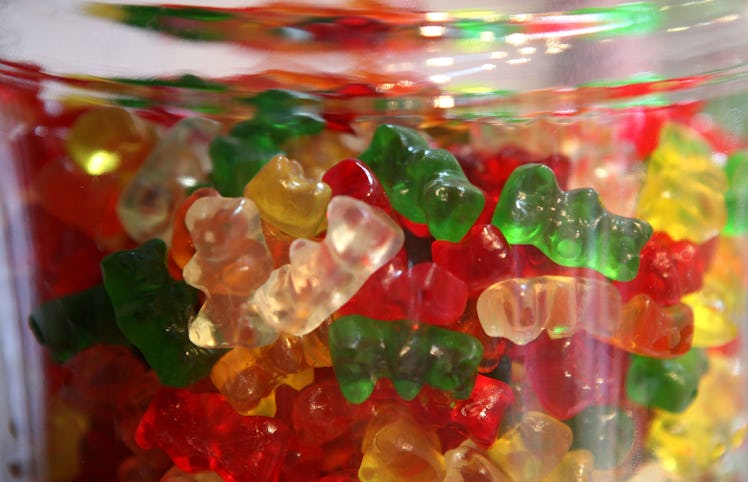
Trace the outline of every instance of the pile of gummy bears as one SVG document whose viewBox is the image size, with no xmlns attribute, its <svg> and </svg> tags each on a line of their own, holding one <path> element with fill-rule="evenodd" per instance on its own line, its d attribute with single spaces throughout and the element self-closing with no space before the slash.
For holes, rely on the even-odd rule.
<svg viewBox="0 0 748 482">
<path fill-rule="evenodd" d="M 164 110 L 70 104 L 51 112 L 32 91 L 11 91 L 22 129 L 13 141 L 14 155 L 23 161 L 24 213 L 35 244 L 30 277 L 43 301 L 30 316 L 31 329 L 46 351 L 48 480 L 193 481 L 568 481 L 645 480 L 653 466 L 683 478 L 710 473 L 741 446 L 746 427 L 738 322 L 745 312 L 748 157 L 741 141 L 702 119 L 700 103 L 622 108 L 614 123 L 595 124 L 595 119 L 556 125 L 538 120 L 510 128 L 498 122 L 405 119 L 380 122 L 308 109 L 310 95 L 269 89 L 248 100 L 255 113 L 246 120 L 186 116 Z M 527 141 L 546 131 L 558 150 L 536 153 Z M 630 147 L 625 154 L 579 148 L 610 145 Z"/>
</svg>

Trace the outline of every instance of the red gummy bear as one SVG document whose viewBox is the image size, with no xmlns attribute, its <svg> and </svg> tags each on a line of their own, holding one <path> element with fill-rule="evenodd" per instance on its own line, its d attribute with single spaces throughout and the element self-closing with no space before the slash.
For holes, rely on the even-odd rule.
<svg viewBox="0 0 748 482">
<path fill-rule="evenodd" d="M 371 412 L 371 404 L 367 402 L 357 405 L 352 404 L 344 398 L 336 380 L 326 380 L 307 387 L 299 393 L 294 402 L 292 414 L 294 430 L 303 442 L 315 446 L 324 444 L 339 437 L 349 430 L 358 421 L 364 420 Z"/>
<path fill-rule="evenodd" d="M 526 347 L 525 358 L 526 373 L 538 399 L 548 413 L 561 420 L 569 419 L 591 405 L 610 403 L 617 405 L 624 397 L 623 383 L 628 366 L 628 354 L 610 345 L 600 342 L 583 332 L 578 332 L 571 337 L 552 340 L 544 333 Z"/>
<path fill-rule="evenodd" d="M 562 189 L 566 189 L 567 181 L 570 174 L 571 164 L 569 159 L 561 154 L 552 154 L 543 158 L 537 156 L 520 146 L 510 144 L 504 146 L 496 154 L 485 156 L 478 156 L 468 158 L 458 157 L 467 177 L 471 182 L 485 191 L 490 200 L 497 201 L 504 185 L 511 174 L 517 167 L 530 163 L 542 163 L 551 168 L 554 172 Z"/>
<path fill-rule="evenodd" d="M 501 233 L 498 228 L 490 224 L 474 225 L 465 238 L 458 243 L 440 240 L 434 241 L 431 247 L 433 260 L 437 264 L 445 268 L 467 284 L 471 297 L 476 297 L 488 286 L 507 277 L 512 273 L 513 263 L 512 253 L 509 244 Z"/>
<path fill-rule="evenodd" d="M 322 177 L 322 181 L 329 185 L 332 191 L 332 196 L 343 195 L 349 196 L 381 209 L 391 215 L 393 212 L 389 201 L 378 179 L 367 165 L 357 159 L 344 159 L 327 170 Z"/>
<path fill-rule="evenodd" d="M 260 482 L 278 480 L 289 442 L 290 431 L 282 422 L 268 417 L 239 415 L 218 393 L 197 393 L 176 389 L 163 389 L 153 398 L 136 431 L 136 441 L 143 448 L 161 448 L 169 455 L 176 466 L 188 473 L 210 470 L 214 471 L 227 482 L 255 481 Z"/>
<path fill-rule="evenodd" d="M 407 319 L 440 326 L 449 327 L 456 323 L 464 311 L 468 297 L 467 285 L 443 267 L 432 262 L 422 262 L 408 269 L 405 254 L 401 252 L 371 276 L 351 300 L 339 310 L 340 315 L 357 314 L 381 320 L 394 320 Z"/>
<path fill-rule="evenodd" d="M 627 301 L 639 293 L 647 294 L 657 302 L 666 306 L 677 304 L 684 295 L 695 292 L 701 289 L 704 275 L 711 262 L 716 246 L 716 238 L 700 245 L 695 244 L 687 240 L 673 241 L 665 232 L 656 232 L 642 249 L 640 267 L 636 278 L 627 282 L 615 282 L 622 295 L 623 300 Z"/>
</svg>

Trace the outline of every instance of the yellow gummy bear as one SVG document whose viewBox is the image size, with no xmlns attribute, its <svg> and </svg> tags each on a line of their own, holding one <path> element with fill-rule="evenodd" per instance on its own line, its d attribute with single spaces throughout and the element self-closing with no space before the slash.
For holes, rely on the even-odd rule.
<svg viewBox="0 0 748 482">
<path fill-rule="evenodd" d="M 685 412 L 677 414 L 656 409 L 647 440 L 647 446 L 661 462 L 664 469 L 676 475 L 695 480 L 711 480 L 709 476 L 730 465 L 730 461 L 741 455 L 736 449 L 742 444 L 748 424 L 742 405 L 746 381 L 739 360 L 713 353 L 709 357 L 709 370 L 700 383 L 697 397 Z"/>
<path fill-rule="evenodd" d="M 428 482 L 442 480 L 445 472 L 445 464 L 438 437 L 435 432 L 426 429 L 404 413 L 397 415 L 393 412 L 387 413 L 380 412 L 379 416 L 374 418 L 367 429 L 362 446 L 363 456 L 358 475 L 361 482 Z"/>
<path fill-rule="evenodd" d="M 515 482 L 533 482 L 541 480 L 552 471 L 555 466 L 559 464 L 571 446 L 573 435 L 569 426 L 558 420 L 541 412 L 530 411 L 524 414 L 519 424 L 504 434 L 488 448 L 487 454 L 493 462 Z"/>
<path fill-rule="evenodd" d="M 312 237 L 324 230 L 327 205 L 332 195 L 331 189 L 326 183 L 307 176 L 301 164 L 282 155 L 278 155 L 264 166 L 245 187 L 244 196 L 252 200 L 257 205 L 262 219 L 286 233 L 296 237 Z"/>
<path fill-rule="evenodd" d="M 648 159 L 646 178 L 639 197 L 636 216 L 650 223 L 654 230 L 667 232 L 674 240 L 687 239 L 696 243 L 702 243 L 720 233 L 727 220 L 727 216 L 724 193 L 727 189 L 727 179 L 722 169 L 711 160 L 711 148 L 697 133 L 684 126 L 673 124 L 665 124 L 662 129 L 658 146 Z"/>
<path fill-rule="evenodd" d="M 129 171 L 133 170 L 143 161 L 154 145 L 156 140 L 154 130 L 144 121 L 136 117 L 125 109 L 113 107 L 101 107 L 89 110 L 78 117 L 71 128 L 66 141 L 67 151 L 76 164 L 89 174 L 97 176 L 123 169 Z"/>
<path fill-rule="evenodd" d="M 80 468 L 80 456 L 79 441 L 89 430 L 89 421 L 85 414 L 70 406 L 59 398 L 55 396 L 50 402 L 47 414 L 46 448 L 47 452 L 46 479 L 52 482 L 63 482 L 75 479 L 79 476 Z"/>
<path fill-rule="evenodd" d="M 698 292 L 683 297 L 683 301 L 692 308 L 694 316 L 694 328 L 693 345 L 700 347 L 714 347 L 723 345 L 735 339 L 738 334 L 740 322 L 746 314 L 745 291 L 748 277 L 744 267 L 748 265 L 748 239 L 721 237 L 714 260 L 705 276 L 702 289 Z"/>
<path fill-rule="evenodd" d="M 542 482 L 591 482 L 595 481 L 594 457 L 588 450 L 581 449 L 567 452 L 563 457 L 560 463 L 553 469 L 551 473 L 542 480 Z"/>
</svg>

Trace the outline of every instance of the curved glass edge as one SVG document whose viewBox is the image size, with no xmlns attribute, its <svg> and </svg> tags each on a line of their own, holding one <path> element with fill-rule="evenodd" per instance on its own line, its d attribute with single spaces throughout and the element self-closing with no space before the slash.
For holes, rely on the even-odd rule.
<svg viewBox="0 0 748 482">
<path fill-rule="evenodd" d="M 35 300 L 28 273 L 20 272 L 24 265 L 23 260 L 30 260 L 31 242 L 26 223 L 17 222 L 22 211 L 19 177 L 9 151 L 9 142 L 13 136 L 14 120 L 10 105 L 0 103 L 0 163 L 3 173 L 0 180 L 0 324 L 2 331 L 0 338 L 0 480 L 27 482 L 43 480 L 45 418 L 44 414 L 45 392 L 41 350 L 27 328 L 25 314 L 29 314 Z"/>
</svg>

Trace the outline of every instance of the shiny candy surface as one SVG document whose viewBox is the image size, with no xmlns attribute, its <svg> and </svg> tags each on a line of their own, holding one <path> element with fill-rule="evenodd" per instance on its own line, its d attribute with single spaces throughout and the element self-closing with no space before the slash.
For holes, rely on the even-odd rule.
<svg viewBox="0 0 748 482">
<path fill-rule="evenodd" d="M 405 127 L 393 125 L 378 126 L 369 148 L 358 157 L 370 166 L 384 186 L 394 209 L 413 222 L 427 224 L 434 238 L 457 242 L 467 233 L 482 211 L 485 201 L 483 193 L 468 181 L 457 161 L 448 151 L 431 149 L 418 132 Z"/>
<path fill-rule="evenodd" d="M 348 196 L 336 196 L 327 207 L 328 228 L 324 240 L 320 242 L 299 238 L 292 242 L 289 251 L 289 263 L 273 271 L 268 279 L 252 295 L 249 302 L 261 322 L 273 328 L 297 335 L 304 335 L 314 330 L 336 310 L 346 303 L 373 273 L 392 258 L 402 248 L 403 236 L 401 229 L 380 210 Z"/>
<path fill-rule="evenodd" d="M 602 323 L 616 324 L 620 318 L 621 303 L 618 291 L 608 283 L 592 279 L 552 276 L 544 276 L 533 278 L 514 278 L 496 283 L 481 293 L 476 306 L 479 319 L 484 330 L 489 336 L 506 338 L 519 345 L 525 345 L 534 340 L 545 330 L 550 338 L 560 338 L 572 336 L 576 330 L 590 324 L 590 320 L 598 320 Z"/>
<path fill-rule="evenodd" d="M 266 345 L 277 337 L 277 330 L 253 319 L 247 299 L 270 275 L 272 268 L 272 259 L 261 229 L 259 212 L 251 200 L 240 198 L 228 198 L 210 196 L 196 200 L 186 213 L 185 224 L 190 234 L 196 252 L 183 269 L 183 276 L 186 282 L 206 293 L 206 300 L 198 313 L 190 319 L 189 332 L 191 342 L 204 347 L 232 346 L 240 344 L 252 347 Z"/>
<path fill-rule="evenodd" d="M 491 223 L 498 227 L 511 244 L 532 244 L 541 250 L 555 262 L 564 266 L 592 268 L 613 279 L 627 281 L 635 277 L 639 266 L 639 252 L 652 234 L 652 227 L 644 221 L 615 215 L 606 211 L 602 205 L 596 192 L 591 189 L 578 189 L 564 192 L 559 188 L 555 175 L 549 167 L 538 164 L 528 164 L 516 168 L 507 181 L 493 215 Z"/>
<path fill-rule="evenodd" d="M 132 179 L 123 190 L 117 205 L 117 213 L 128 235 L 139 243 L 155 237 L 170 243 L 172 218 L 177 207 L 187 196 L 187 190 L 199 184 L 207 182 L 210 169 L 210 163 L 207 152 L 209 143 L 220 131 L 221 127 L 219 123 L 202 118 L 189 118 L 179 122 L 161 137 Z"/>
<path fill-rule="evenodd" d="M 686 127 L 670 123 L 663 126 L 657 148 L 651 153 L 647 165 L 647 178 L 640 194 L 637 215 L 651 224 L 656 231 L 663 231 L 676 240 L 687 239 L 696 243 L 702 243 L 718 234 L 727 223 L 727 210 L 725 204 L 724 193 L 728 186 L 725 172 L 710 160 L 711 149 L 697 133 Z M 691 202 L 681 202 L 687 198 Z"/>
<path fill-rule="evenodd" d="M 483 349 L 476 339 L 468 335 L 428 325 L 415 325 L 408 321 L 384 322 L 355 315 L 350 315 L 334 321 L 330 331 L 330 349 L 335 370 L 341 390 L 348 400 L 354 403 L 361 403 L 370 396 L 378 379 L 384 377 L 392 380 L 399 395 L 406 400 L 414 398 L 425 383 L 437 388 L 453 392 L 456 398 L 467 398 L 472 390 L 477 367 Z"/>
<path fill-rule="evenodd" d="M 221 353 L 194 346 L 188 338 L 187 322 L 197 305 L 197 295 L 195 290 L 182 282 L 175 281 L 169 276 L 166 264 L 166 247 L 161 240 L 151 240 L 135 250 L 118 252 L 110 255 L 102 261 L 104 285 L 112 303 L 117 324 L 127 339 L 141 351 L 150 365 L 157 373 L 164 384 L 172 386 L 186 386 L 206 376 Z"/>
<path fill-rule="evenodd" d="M 295 237 L 311 237 L 324 230 L 325 212 L 332 193 L 328 185 L 307 176 L 301 164 L 282 155 L 278 155 L 272 158 L 266 165 L 261 168 L 244 189 L 244 196 L 255 202 L 264 220 L 282 231 Z"/>
</svg>

